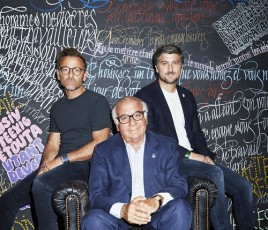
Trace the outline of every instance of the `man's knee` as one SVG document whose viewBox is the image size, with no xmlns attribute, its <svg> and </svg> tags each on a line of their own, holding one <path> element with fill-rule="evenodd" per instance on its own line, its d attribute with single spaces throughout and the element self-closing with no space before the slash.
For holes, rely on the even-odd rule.
<svg viewBox="0 0 268 230">
<path fill-rule="evenodd" d="M 246 190 L 246 192 L 251 193 L 253 193 L 253 184 L 249 181 L 247 179 L 243 178 L 244 180 L 243 187 L 244 185 L 244 190 Z"/>
<path fill-rule="evenodd" d="M 83 218 L 82 223 L 81 229 L 83 230 L 92 229 L 103 229 L 103 227 L 107 224 L 106 218 L 103 218 L 108 214 L 104 211 L 99 209 L 95 209 L 87 212 Z"/>
<path fill-rule="evenodd" d="M 47 185 L 45 184 L 42 176 L 38 176 L 33 180 L 32 185 L 31 192 L 32 190 L 33 195 L 38 194 L 39 194 L 40 191 L 45 191 L 47 187 Z"/>
<path fill-rule="evenodd" d="M 192 215 L 192 213 L 191 209 L 189 205 L 186 200 L 180 199 L 174 199 L 166 204 L 161 211 L 161 213 L 169 219 L 172 218 L 175 220 L 181 221 L 182 220 L 191 219 Z"/>
<path fill-rule="evenodd" d="M 180 216 L 180 218 L 187 218 L 185 219 L 190 218 L 190 220 L 192 216 L 192 212 L 190 207 L 188 203 L 187 202 L 187 201 L 180 199 L 175 199 L 172 205 L 174 209 L 174 213 L 176 216 Z"/>
<path fill-rule="evenodd" d="M 163 208 L 162 210 L 158 210 L 160 211 L 159 215 L 161 224 L 161 226 L 163 226 L 167 229 L 190 229 L 190 228 L 192 221 L 192 213 L 191 209 L 189 205 L 185 200 L 179 199 L 174 199 L 166 204 Z M 160 223 L 157 223 L 157 227 L 158 225 Z"/>
</svg>

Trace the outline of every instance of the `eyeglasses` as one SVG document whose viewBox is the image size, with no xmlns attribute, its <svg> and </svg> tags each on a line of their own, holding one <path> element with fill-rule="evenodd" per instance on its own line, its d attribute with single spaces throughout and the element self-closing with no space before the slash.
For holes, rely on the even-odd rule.
<svg viewBox="0 0 268 230">
<path fill-rule="evenodd" d="M 136 111 L 134 114 L 130 115 L 128 115 L 124 114 L 118 117 L 117 116 L 117 120 L 122 124 L 126 124 L 129 123 L 131 117 L 136 121 L 138 121 L 142 119 L 143 119 L 144 115 L 145 112 L 148 112 L 146 111 Z"/>
<path fill-rule="evenodd" d="M 82 71 L 84 71 L 86 70 L 78 67 L 71 68 L 66 66 L 62 67 L 59 67 L 60 72 L 64 75 L 68 75 L 70 72 L 71 69 L 72 71 L 72 73 L 77 76 L 81 74 Z"/>
</svg>

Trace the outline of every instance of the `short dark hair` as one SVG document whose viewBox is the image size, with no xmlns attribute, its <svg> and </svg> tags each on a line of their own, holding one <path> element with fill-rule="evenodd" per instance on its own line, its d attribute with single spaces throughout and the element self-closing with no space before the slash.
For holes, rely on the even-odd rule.
<svg viewBox="0 0 268 230">
<path fill-rule="evenodd" d="M 168 54 L 172 54 L 174 53 L 179 55 L 181 60 L 182 65 L 184 62 L 184 58 L 182 50 L 177 46 L 176 45 L 168 44 L 169 45 L 164 45 L 158 48 L 157 49 L 153 55 L 153 67 L 154 69 L 156 65 L 160 56 L 164 53 Z"/>
<path fill-rule="evenodd" d="M 82 55 L 77 49 L 73 48 L 67 48 L 67 47 L 63 49 L 58 53 L 56 61 L 56 68 L 59 68 L 60 66 L 60 62 L 62 58 L 68 56 L 77 57 L 81 58 L 84 64 L 84 67 L 86 70 L 87 66 L 85 58 Z"/>
</svg>

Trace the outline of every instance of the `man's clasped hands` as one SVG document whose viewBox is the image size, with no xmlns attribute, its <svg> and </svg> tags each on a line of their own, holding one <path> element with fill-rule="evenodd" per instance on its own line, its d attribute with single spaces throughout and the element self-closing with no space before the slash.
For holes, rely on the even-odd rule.
<svg viewBox="0 0 268 230">
<path fill-rule="evenodd" d="M 121 217 L 125 220 L 131 224 L 136 224 L 141 225 L 148 224 L 151 220 L 151 214 L 157 211 L 160 207 L 161 206 L 159 200 L 155 199 L 155 197 L 147 198 L 141 197 L 143 196 L 139 196 L 135 198 L 129 203 L 128 204 L 124 204 L 121 210 Z M 161 197 L 160 194 L 159 197 Z"/>
</svg>

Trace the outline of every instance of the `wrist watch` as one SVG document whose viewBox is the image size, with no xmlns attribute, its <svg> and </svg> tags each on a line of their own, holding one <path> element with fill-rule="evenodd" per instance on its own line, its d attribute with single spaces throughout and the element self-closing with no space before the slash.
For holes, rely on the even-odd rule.
<svg viewBox="0 0 268 230">
<path fill-rule="evenodd" d="M 159 209 L 162 205 L 163 201 L 163 197 L 161 195 L 157 194 L 151 197 L 158 201 L 159 205 Z"/>
<path fill-rule="evenodd" d="M 68 163 L 66 162 L 70 162 L 70 161 L 68 157 L 67 153 L 65 153 L 61 155 L 60 158 L 63 164 Z"/>
</svg>

